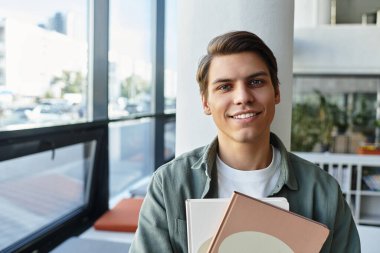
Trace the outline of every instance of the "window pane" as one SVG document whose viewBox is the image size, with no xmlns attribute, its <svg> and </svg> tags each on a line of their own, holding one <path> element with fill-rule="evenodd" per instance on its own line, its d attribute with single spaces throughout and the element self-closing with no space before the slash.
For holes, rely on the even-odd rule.
<svg viewBox="0 0 380 253">
<path fill-rule="evenodd" d="M 152 91 L 152 45 L 153 41 L 152 36 L 152 5 L 151 0 L 143 0 L 139 1 L 131 0 L 111 0 L 110 3 L 109 54 L 109 118 L 115 118 L 140 113 L 148 113 L 152 111 L 151 105 Z"/>
<path fill-rule="evenodd" d="M 82 120 L 86 117 L 87 65 L 88 54 L 87 49 L 87 0 L 56 1 L 44 0 L 33 1 L 21 0 L 0 0 L 0 129 L 9 129 L 31 127 L 49 124 L 59 124 Z"/>
<path fill-rule="evenodd" d="M 380 8 L 379 1 L 369 0 L 352 0 L 348 1 L 344 0 L 335 0 L 332 4 L 336 6 L 336 24 L 376 24 L 378 18 L 377 16 L 377 12 Z"/>
<path fill-rule="evenodd" d="M 358 148 L 366 143 L 380 143 L 380 138 L 379 130 L 380 122 L 380 81 L 379 77 L 366 77 L 354 76 L 350 77 L 338 76 L 296 76 L 294 79 L 292 118 L 292 150 L 295 151 L 347 153 L 356 153 Z"/>
<path fill-rule="evenodd" d="M 110 197 L 112 198 L 122 191 L 125 190 L 134 183 L 143 178 L 152 174 L 154 167 L 154 128 L 153 120 L 148 119 L 138 120 L 113 123 L 109 124 L 109 148 L 110 170 Z"/>
<path fill-rule="evenodd" d="M 169 160 L 174 158 L 175 154 L 175 140 L 176 136 L 175 127 L 176 127 L 175 120 L 172 120 L 174 121 L 166 122 L 164 128 L 165 129 L 164 138 L 165 145 L 164 156 L 165 161 L 169 161 Z"/>
<path fill-rule="evenodd" d="M 165 75 L 164 73 L 165 81 L 165 88 L 164 92 L 165 100 L 165 112 L 170 112 L 176 109 L 177 82 L 177 0 L 166 0 L 165 3 L 165 66 Z"/>
<path fill-rule="evenodd" d="M 86 187 L 88 176 L 91 172 L 94 156 L 96 141 L 78 144 L 56 149 L 54 151 L 48 151 L 0 162 L 0 251 L 30 234 L 78 208 L 83 206 L 88 202 Z"/>
</svg>

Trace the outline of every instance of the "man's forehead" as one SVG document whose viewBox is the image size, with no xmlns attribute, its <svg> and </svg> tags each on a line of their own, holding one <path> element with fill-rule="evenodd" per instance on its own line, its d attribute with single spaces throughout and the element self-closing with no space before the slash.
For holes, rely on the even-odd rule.
<svg viewBox="0 0 380 253">
<path fill-rule="evenodd" d="M 222 63 L 223 65 L 226 64 L 234 62 L 240 62 L 249 61 L 251 65 L 253 63 L 260 65 L 266 65 L 264 66 L 268 68 L 267 63 L 263 57 L 258 53 L 248 51 L 250 52 L 244 52 L 229 54 L 217 55 L 213 56 L 210 62 L 210 68 L 211 68 L 216 65 Z"/>
<path fill-rule="evenodd" d="M 235 54 L 221 55 L 215 56 L 212 60 L 210 64 L 209 73 L 209 83 L 214 81 L 211 79 L 218 78 L 224 76 L 227 78 L 229 74 L 242 74 L 246 76 L 254 75 L 258 73 L 262 75 L 269 75 L 269 70 L 267 65 L 260 55 L 254 52 L 244 52 Z"/>
</svg>

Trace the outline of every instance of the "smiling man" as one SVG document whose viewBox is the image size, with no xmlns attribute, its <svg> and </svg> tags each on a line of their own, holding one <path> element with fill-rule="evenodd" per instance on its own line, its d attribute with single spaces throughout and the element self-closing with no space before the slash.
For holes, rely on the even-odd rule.
<svg viewBox="0 0 380 253">
<path fill-rule="evenodd" d="M 130 252 L 187 252 L 185 200 L 195 198 L 229 198 L 234 190 L 257 198 L 274 196 L 287 198 L 291 211 L 325 224 L 331 232 L 321 252 L 345 253 L 360 252 L 360 242 L 357 230 L 349 208 L 335 179 L 316 166 L 288 152 L 278 137 L 269 130 L 274 117 L 276 105 L 280 103 L 279 81 L 277 75 L 277 62 L 272 52 L 258 36 L 249 32 L 239 31 L 224 34 L 215 38 L 209 43 L 207 53 L 200 62 L 197 74 L 203 108 L 206 115 L 211 115 L 218 130 L 216 139 L 210 144 L 182 155 L 159 168 L 154 174 L 141 210 L 138 228 Z"/>
</svg>

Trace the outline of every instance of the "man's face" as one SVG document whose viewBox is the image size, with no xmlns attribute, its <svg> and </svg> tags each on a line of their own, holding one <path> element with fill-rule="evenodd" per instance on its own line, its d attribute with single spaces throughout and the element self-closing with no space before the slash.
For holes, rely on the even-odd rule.
<svg viewBox="0 0 380 253">
<path fill-rule="evenodd" d="M 259 143 L 263 141 L 268 141 L 270 130 L 270 126 L 275 113 L 275 105 L 280 102 L 280 94 L 278 88 L 275 89 L 271 81 L 269 70 L 260 56 L 252 52 L 245 52 L 222 56 L 217 56 L 212 60 L 209 71 L 207 95 L 202 97 L 203 108 L 206 114 L 211 114 L 218 129 L 218 136 L 219 140 L 229 143 Z"/>
</svg>

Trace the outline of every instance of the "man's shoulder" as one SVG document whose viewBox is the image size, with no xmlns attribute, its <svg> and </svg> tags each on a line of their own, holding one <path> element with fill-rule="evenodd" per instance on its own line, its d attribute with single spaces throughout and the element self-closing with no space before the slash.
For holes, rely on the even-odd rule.
<svg viewBox="0 0 380 253">
<path fill-rule="evenodd" d="M 184 153 L 180 155 L 172 160 L 159 167 L 156 172 L 160 174 L 165 173 L 175 173 L 175 174 L 179 173 L 183 173 L 185 169 L 190 169 L 203 158 L 207 149 L 207 146 L 203 146 Z"/>
<path fill-rule="evenodd" d="M 204 159 L 205 159 L 204 155 L 204 146 L 183 154 L 158 168 L 154 174 L 152 184 L 160 187 L 162 192 L 168 199 L 172 199 L 177 204 L 178 199 L 199 198 L 204 190 L 207 180 L 207 176 L 205 172 Z"/>
<path fill-rule="evenodd" d="M 207 146 L 202 146 L 204 147 L 199 147 L 187 152 L 181 154 L 172 160 L 160 167 L 169 167 L 174 165 L 183 164 L 193 164 L 195 163 L 204 156 L 205 152 L 206 152 Z"/>
<path fill-rule="evenodd" d="M 317 165 L 303 158 L 298 155 L 291 152 L 288 152 L 288 156 L 289 160 L 292 164 L 294 167 L 294 165 L 298 166 L 306 166 L 313 169 L 320 169 Z"/>
</svg>

